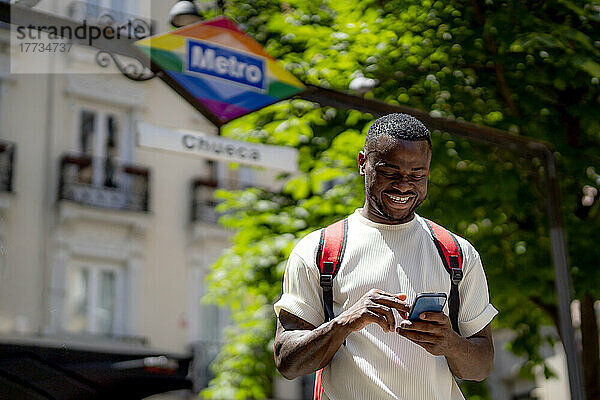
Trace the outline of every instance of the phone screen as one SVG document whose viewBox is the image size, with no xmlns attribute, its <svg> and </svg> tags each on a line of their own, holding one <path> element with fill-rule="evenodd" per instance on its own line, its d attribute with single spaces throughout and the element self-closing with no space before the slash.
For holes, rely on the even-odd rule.
<svg viewBox="0 0 600 400">
<path fill-rule="evenodd" d="M 419 293 L 415 299 L 408 317 L 408 320 L 415 321 L 421 320 L 418 317 L 421 313 L 429 311 L 434 312 L 441 312 L 446 302 L 447 297 L 445 293 Z"/>
</svg>

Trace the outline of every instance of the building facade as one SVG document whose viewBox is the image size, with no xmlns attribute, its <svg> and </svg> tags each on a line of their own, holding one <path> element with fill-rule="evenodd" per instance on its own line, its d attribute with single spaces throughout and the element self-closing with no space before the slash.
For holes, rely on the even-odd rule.
<svg viewBox="0 0 600 400">
<path fill-rule="evenodd" d="M 97 49 L 77 45 L 68 56 L 49 63 L 47 73 L 16 73 L 11 62 L 19 61 L 6 24 L 0 27 L 0 336 L 55 338 L 61 341 L 111 347 L 144 346 L 179 353 L 193 352 L 195 359 L 196 391 L 208 383 L 208 365 L 218 351 L 228 319 L 227 312 L 201 301 L 205 292 L 205 279 L 211 265 L 227 247 L 232 233 L 217 225 L 214 193 L 217 188 L 241 188 L 258 184 L 278 189 L 273 172 L 247 167 L 232 168 L 226 163 L 193 156 L 139 147 L 137 141 L 139 123 L 217 135 L 217 129 L 173 90 L 157 79 L 144 82 L 129 81 L 112 64 L 105 68 L 96 63 Z M 134 0 L 126 1 L 102 0 L 88 1 L 42 0 L 35 9 L 78 20 L 92 21 L 108 13 L 117 21 L 140 18 L 146 20 L 155 33 L 169 31 L 167 16 L 174 2 Z M 559 380 L 546 383 L 540 374 L 535 384 L 521 381 L 514 367 L 518 362 L 497 347 L 497 368 L 491 378 L 495 399 L 539 398 L 549 400 L 565 394 L 565 360 L 560 350 L 548 359 L 560 373 Z M 278 399 L 300 399 L 306 382 L 277 380 L 275 386 Z M 496 343 L 506 341 L 501 332 Z"/>
<path fill-rule="evenodd" d="M 231 188 L 250 185 L 261 172 L 247 167 L 229 168 L 228 164 L 197 157 L 137 147 L 137 126 L 139 121 L 164 127 L 186 129 L 216 136 L 217 129 L 177 94 L 158 79 L 137 83 L 124 77 L 113 64 L 105 68 L 96 63 L 97 48 L 74 46 L 68 55 L 50 62 L 48 73 L 19 73 L 11 63 L 19 61 L 18 49 L 11 47 L 8 25 L 0 28 L 0 335 L 51 338 L 68 343 L 141 346 L 181 354 L 195 352 L 204 355 L 197 367 L 201 372 L 219 348 L 228 314 L 214 306 L 203 304 L 204 280 L 210 266 L 227 246 L 231 233 L 218 226 L 213 193 L 219 187 Z M 89 23 L 103 15 L 113 15 L 117 21 L 140 18 L 148 21 L 155 33 L 168 31 L 167 18 L 172 1 L 87 1 L 41 1 L 34 9 Z M 198 377 L 206 382 L 206 377 L 197 371 Z"/>
</svg>

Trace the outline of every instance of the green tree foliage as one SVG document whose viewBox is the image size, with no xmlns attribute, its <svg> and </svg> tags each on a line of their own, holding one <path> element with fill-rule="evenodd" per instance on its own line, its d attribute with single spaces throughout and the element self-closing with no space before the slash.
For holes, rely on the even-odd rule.
<svg viewBox="0 0 600 400">
<path fill-rule="evenodd" d="M 326 110 L 304 101 L 285 102 L 231 123 L 227 130 L 229 136 L 271 144 L 295 146 L 299 149 L 301 174 L 288 180 L 280 193 L 253 188 L 240 192 L 219 192 L 223 202 L 219 207 L 234 211 L 222 217 L 221 222 L 226 226 L 237 230 L 232 247 L 215 264 L 209 277 L 210 290 L 209 297 L 231 308 L 234 325 L 227 333 L 227 342 L 213 367 L 216 377 L 203 395 L 209 398 L 226 399 L 266 398 L 270 395 L 271 379 L 275 372 L 273 357 L 274 315 L 272 305 L 280 295 L 285 262 L 297 240 L 326 223 L 343 217 L 361 205 L 364 200 L 360 177 L 355 170 L 356 156 L 364 137 L 358 129 L 372 119 L 357 112 L 341 113 L 332 109 Z M 337 178 L 345 183 L 329 190 L 328 183 Z"/>
<path fill-rule="evenodd" d="M 227 14 L 301 79 L 312 84 L 347 91 L 351 83 L 361 76 L 377 80 L 378 85 L 363 95 L 395 104 L 403 104 L 441 116 L 487 125 L 550 142 L 556 148 L 575 297 L 600 299 L 600 272 L 595 264 L 600 257 L 600 247 L 596 245 L 600 211 L 594 192 L 600 185 L 600 123 L 597 114 L 600 98 L 600 3 L 592 1 L 375 1 L 258 0 L 226 3 Z M 254 188 L 241 192 L 222 192 L 223 208 L 233 210 L 221 222 L 237 231 L 232 248 L 215 264 L 209 278 L 210 298 L 231 308 L 234 325 L 228 333 L 227 343 L 214 366 L 216 377 L 202 394 L 210 398 L 265 398 L 271 394 L 270 379 L 275 373 L 272 352 L 274 329 L 273 303 L 278 298 L 286 259 L 298 238 L 352 212 L 364 202 L 364 189 L 356 167 L 356 158 L 372 116 L 353 111 L 339 111 L 296 100 L 275 105 L 233 122 L 222 131 L 225 135 L 244 140 L 297 147 L 301 174 L 287 180 L 281 191 L 274 193 Z M 493 302 L 501 310 L 495 324 L 514 329 L 518 336 L 510 345 L 512 351 L 527 358 L 522 373 L 530 377 L 534 366 L 544 363 L 536 350 L 551 338 L 541 336 L 539 328 L 557 321 L 556 300 L 550 255 L 542 161 L 439 134 L 434 135 L 434 157 L 430 177 L 429 197 L 418 212 L 441 223 L 474 243 L 481 253 L 487 273 Z"/>
</svg>

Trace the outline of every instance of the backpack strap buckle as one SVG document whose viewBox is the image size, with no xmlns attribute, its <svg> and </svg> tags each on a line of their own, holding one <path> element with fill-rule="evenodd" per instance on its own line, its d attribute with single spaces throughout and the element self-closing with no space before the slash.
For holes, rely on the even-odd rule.
<svg viewBox="0 0 600 400">
<path fill-rule="evenodd" d="M 332 290 L 333 282 L 333 275 L 329 274 L 321 274 L 320 277 L 320 285 L 323 289 L 324 290 L 328 290 L 326 291 Z"/>
<path fill-rule="evenodd" d="M 463 272 L 461 268 L 451 268 L 451 280 L 453 284 L 458 285 L 462 279 L 463 277 Z"/>
</svg>

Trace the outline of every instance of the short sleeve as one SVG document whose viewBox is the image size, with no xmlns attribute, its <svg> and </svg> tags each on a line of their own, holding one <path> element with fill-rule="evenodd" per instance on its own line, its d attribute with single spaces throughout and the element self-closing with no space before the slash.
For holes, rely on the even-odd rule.
<svg viewBox="0 0 600 400">
<path fill-rule="evenodd" d="M 321 325 L 324 321 L 324 313 L 322 303 L 322 296 L 320 292 L 319 278 L 317 269 L 311 270 L 305 261 L 293 251 L 287 262 L 286 268 L 283 281 L 283 293 L 281 298 L 274 306 L 277 316 L 282 309 L 310 323 L 316 327 Z"/>
<path fill-rule="evenodd" d="M 468 256 L 464 258 L 467 263 L 464 267 L 465 275 L 459 286 L 460 309 L 458 318 L 460 331 L 463 337 L 467 337 L 471 336 L 482 330 L 496 316 L 498 312 L 489 301 L 489 294 L 487 282 L 484 270 L 478 253 L 470 244 L 467 246 Z"/>
</svg>

